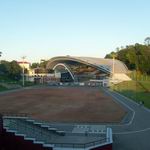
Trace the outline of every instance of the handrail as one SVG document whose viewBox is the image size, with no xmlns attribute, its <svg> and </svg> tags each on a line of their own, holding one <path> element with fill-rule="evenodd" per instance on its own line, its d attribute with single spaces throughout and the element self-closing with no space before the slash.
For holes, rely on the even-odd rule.
<svg viewBox="0 0 150 150">
<path fill-rule="evenodd" d="M 80 148 L 86 148 L 98 145 L 104 143 L 106 143 L 109 138 L 104 138 L 102 139 L 90 142 L 84 143 L 85 144 L 78 143 L 49 143 L 53 145 L 54 144 L 55 146 L 64 147 Z"/>
</svg>

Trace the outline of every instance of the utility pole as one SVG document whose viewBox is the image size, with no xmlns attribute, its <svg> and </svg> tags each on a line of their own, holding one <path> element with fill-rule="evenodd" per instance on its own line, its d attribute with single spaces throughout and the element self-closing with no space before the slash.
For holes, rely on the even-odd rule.
<svg viewBox="0 0 150 150">
<path fill-rule="evenodd" d="M 137 62 L 136 69 L 136 78 L 135 91 L 135 98 L 137 102 L 138 100 L 138 94 L 137 96 L 138 92 L 138 76 L 139 70 L 140 58 L 141 54 L 140 49 L 135 46 L 135 51 L 136 49 L 135 53 L 136 53 L 137 60 L 136 64 Z"/>
<path fill-rule="evenodd" d="M 24 73 L 25 67 L 24 69 L 24 64 L 26 56 L 22 56 L 23 67 L 22 68 L 22 85 L 24 88 Z"/>
<path fill-rule="evenodd" d="M 115 57 L 117 56 L 114 52 L 112 55 L 113 60 L 112 73 L 112 77 L 114 77 L 115 71 Z"/>
</svg>

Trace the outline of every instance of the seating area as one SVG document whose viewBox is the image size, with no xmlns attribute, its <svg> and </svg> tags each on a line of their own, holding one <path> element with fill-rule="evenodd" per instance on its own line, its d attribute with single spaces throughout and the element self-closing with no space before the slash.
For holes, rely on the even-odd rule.
<svg viewBox="0 0 150 150">
<path fill-rule="evenodd" d="M 77 132 L 74 130 L 78 130 L 74 128 L 78 128 L 82 129 L 84 127 L 71 126 L 70 131 L 64 130 L 62 130 L 68 127 L 64 125 L 62 125 L 62 129 L 61 130 L 61 125 L 56 124 L 51 124 L 48 122 L 41 121 L 32 119 L 27 117 L 3 116 L 3 127 L 8 133 L 12 133 L 16 136 L 23 137 L 24 140 L 33 142 L 33 144 L 39 144 L 46 148 L 52 149 L 56 150 L 60 148 L 72 149 L 74 148 L 78 149 L 82 149 L 89 148 L 89 150 L 97 146 L 105 143 L 106 144 L 109 140 L 109 143 L 112 143 L 111 138 L 107 137 L 106 131 L 107 133 L 106 127 L 102 127 L 103 131 L 101 135 L 100 129 L 99 132 L 96 131 L 87 134 L 87 132 Z M 96 128 L 102 129 L 101 128 L 97 126 Z M 90 127 L 87 126 L 85 129 Z M 95 126 L 94 129 L 95 130 Z"/>
</svg>

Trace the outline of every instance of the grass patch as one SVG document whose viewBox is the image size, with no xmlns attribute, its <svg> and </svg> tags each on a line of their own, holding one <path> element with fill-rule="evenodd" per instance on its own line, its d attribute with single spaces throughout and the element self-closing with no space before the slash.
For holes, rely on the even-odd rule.
<svg viewBox="0 0 150 150">
<path fill-rule="evenodd" d="M 4 76 L 0 75 L 0 83 L 4 83 L 9 84 L 9 85 L 14 84 L 22 86 L 22 79 L 20 80 L 13 80 L 6 76 Z M 24 84 L 26 84 L 23 86 L 27 87 L 29 86 L 33 86 L 36 84 L 33 82 L 27 81 L 26 80 Z"/>
<path fill-rule="evenodd" d="M 150 81 L 137 81 L 139 82 L 133 81 L 127 81 L 125 82 L 120 83 L 116 85 L 114 85 L 113 84 L 112 89 L 130 98 L 138 103 L 141 101 L 144 101 L 144 105 L 149 108 L 150 108 Z"/>
<path fill-rule="evenodd" d="M 34 82 L 26 81 L 25 80 L 24 85 L 25 87 L 32 86 L 36 85 L 35 84 Z M 23 82 L 22 84 L 22 81 L 19 81 L 16 83 L 22 86 Z"/>
<path fill-rule="evenodd" d="M 0 92 L 3 91 L 9 90 L 8 89 L 0 85 Z"/>
</svg>

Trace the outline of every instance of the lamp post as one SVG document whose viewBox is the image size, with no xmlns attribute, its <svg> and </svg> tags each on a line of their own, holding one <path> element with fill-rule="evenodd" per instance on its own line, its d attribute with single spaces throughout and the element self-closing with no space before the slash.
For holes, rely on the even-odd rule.
<svg viewBox="0 0 150 150">
<path fill-rule="evenodd" d="M 135 92 L 135 97 L 136 101 L 138 101 L 137 97 L 138 98 L 137 96 L 138 92 L 138 83 L 137 85 L 138 81 L 138 78 L 139 66 L 141 53 L 139 48 L 138 47 L 137 48 L 135 44 L 135 50 L 137 51 L 135 51 L 137 58 L 137 60 L 136 64 L 137 62 L 136 71 L 136 80 L 135 89 L 136 87 Z"/>
<path fill-rule="evenodd" d="M 115 70 L 115 59 L 117 56 L 117 54 L 113 53 L 112 56 L 113 60 L 112 64 L 113 62 L 112 71 L 112 78 L 114 78 Z"/>
<path fill-rule="evenodd" d="M 27 56 L 22 56 L 23 67 L 22 68 L 22 85 L 24 88 L 24 69 L 25 71 L 24 65 L 24 61 L 26 57 Z"/>
</svg>

